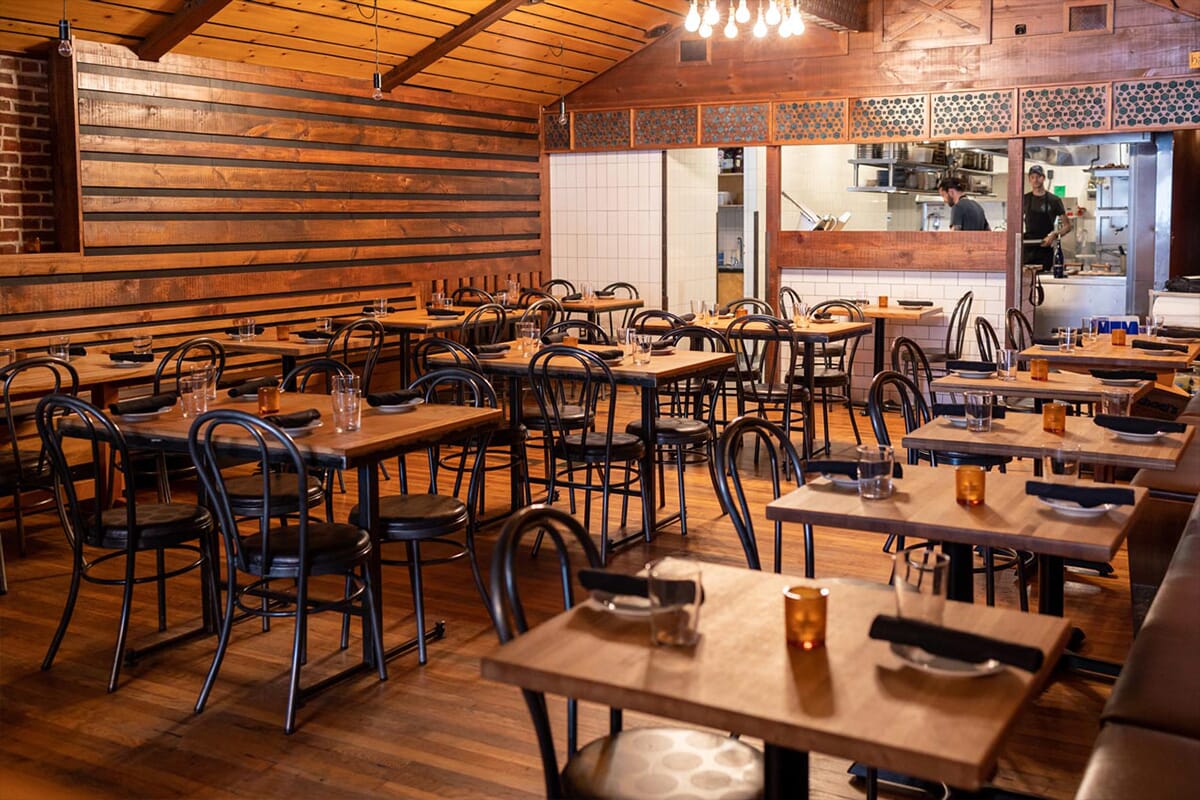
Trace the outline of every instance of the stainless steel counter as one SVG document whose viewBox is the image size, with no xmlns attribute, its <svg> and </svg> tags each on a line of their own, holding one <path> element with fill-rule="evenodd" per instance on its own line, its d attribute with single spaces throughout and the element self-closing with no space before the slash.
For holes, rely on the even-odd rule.
<svg viewBox="0 0 1200 800">
<path fill-rule="evenodd" d="M 1038 336 L 1048 335 L 1053 328 L 1063 326 L 1078 327 L 1084 316 L 1104 315 L 1109 316 L 1126 314 L 1126 276 L 1073 275 L 1061 278 L 1043 275 L 1041 280 L 1045 293 L 1045 303 L 1036 309 L 1034 322 L 1035 332 Z"/>
</svg>

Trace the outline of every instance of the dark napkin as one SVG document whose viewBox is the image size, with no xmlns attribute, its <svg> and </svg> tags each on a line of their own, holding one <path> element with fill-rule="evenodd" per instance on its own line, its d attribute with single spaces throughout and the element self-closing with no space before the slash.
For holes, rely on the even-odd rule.
<svg viewBox="0 0 1200 800">
<path fill-rule="evenodd" d="M 625 595 L 643 597 L 648 597 L 648 578 L 623 574 L 600 569 L 579 569 L 578 578 L 584 588 L 590 591 L 601 591 L 616 595 Z M 695 582 L 681 580 L 666 582 L 667 590 L 663 599 L 669 604 L 681 604 L 694 602 Z"/>
<path fill-rule="evenodd" d="M 1200 338 L 1200 328 L 1179 326 L 1164 326 L 1160 331 L 1160 335 L 1169 338 Z"/>
<path fill-rule="evenodd" d="M 1089 371 L 1092 376 L 1099 379 L 1120 380 L 1134 379 L 1154 381 L 1157 377 L 1154 372 L 1138 370 L 1104 369 L 1091 369 Z"/>
<path fill-rule="evenodd" d="M 504 353 L 511 349 L 511 345 L 507 343 L 497 343 L 495 344 L 486 344 L 478 345 L 473 348 L 475 353 L 484 354 L 493 354 Z"/>
<path fill-rule="evenodd" d="M 566 302 L 575 301 L 579 301 L 583 299 L 583 296 L 581 292 L 577 292 L 569 294 L 562 297 L 560 301 Z"/>
<path fill-rule="evenodd" d="M 240 329 L 236 326 L 224 329 L 224 333 L 225 333 L 231 336 L 236 336 L 240 334 Z M 261 325 L 255 325 L 255 335 L 261 335 L 265 333 L 265 326 Z"/>
<path fill-rule="evenodd" d="M 669 349 L 675 346 L 674 342 L 670 341 L 656 341 L 651 343 L 651 349 L 655 351 L 660 351 Z"/>
<path fill-rule="evenodd" d="M 1026 482 L 1026 494 L 1044 498 L 1073 501 L 1084 507 L 1090 508 L 1104 504 L 1131 505 L 1135 502 L 1135 495 L 1131 489 L 1082 486 L 1072 484 L 1050 483 L 1030 480 Z"/>
<path fill-rule="evenodd" d="M 624 352 L 618 348 L 612 348 L 610 349 L 600 349 L 591 351 L 600 358 L 607 361 L 624 357 Z"/>
<path fill-rule="evenodd" d="M 696 314 L 688 312 L 680 317 L 685 322 L 693 322 L 696 318 Z"/>
<path fill-rule="evenodd" d="M 1060 336 L 1055 335 L 1053 336 L 1037 336 L 1033 337 L 1034 344 L 1045 346 L 1058 346 L 1062 341 Z M 1073 336 L 1073 342 L 1074 346 L 1081 346 L 1081 338 L 1078 336 Z"/>
<path fill-rule="evenodd" d="M 597 290 L 594 295 L 598 298 L 611 298 L 615 296 L 615 292 L 613 291 Z"/>
<path fill-rule="evenodd" d="M 327 340 L 333 338 L 335 334 L 333 332 L 312 329 L 308 330 L 296 331 L 295 333 L 299 338 L 306 339 L 323 339 Z"/>
<path fill-rule="evenodd" d="M 109 359 L 114 362 L 129 362 L 152 363 L 156 357 L 151 353 L 139 354 L 132 351 L 113 352 L 108 354 Z"/>
<path fill-rule="evenodd" d="M 935 403 L 933 406 L 933 416 L 966 417 L 965 404 L 951 403 Z M 993 405 L 991 414 L 993 419 L 1004 419 L 1006 412 L 1005 406 Z"/>
<path fill-rule="evenodd" d="M 1115 431 L 1126 433 L 1144 434 L 1163 433 L 1183 433 L 1187 426 L 1183 423 L 1139 417 L 1130 417 L 1100 414 L 1094 417 L 1093 422 L 1097 425 Z"/>
<path fill-rule="evenodd" d="M 173 407 L 177 402 L 177 393 L 169 392 L 110 404 L 109 410 L 113 415 L 136 414 L 153 412 L 166 407 Z"/>
<path fill-rule="evenodd" d="M 68 349 L 69 356 L 77 356 L 81 357 L 87 355 L 87 351 L 85 347 L 78 345 L 71 345 Z"/>
<path fill-rule="evenodd" d="M 993 372 L 997 370 L 997 365 L 993 362 L 987 361 L 965 360 L 952 360 L 947 362 L 946 366 L 948 371 L 966 371 Z"/>
<path fill-rule="evenodd" d="M 832 314 L 828 312 L 819 312 L 811 314 L 811 319 L 827 320 L 832 318 Z"/>
<path fill-rule="evenodd" d="M 1039 649 L 910 619 L 879 615 L 873 620 L 869 634 L 870 638 L 905 645 L 916 646 L 933 655 L 949 658 L 970 663 L 981 663 L 990 659 L 1034 673 L 1041 668 L 1045 657 Z"/>
<path fill-rule="evenodd" d="M 265 415 L 262 419 L 285 429 L 298 428 L 306 426 L 312 422 L 320 419 L 321 415 L 319 410 L 310 408 L 301 411 L 284 414 Z"/>
<path fill-rule="evenodd" d="M 362 312 L 368 314 L 372 314 L 376 312 L 375 306 L 362 306 Z M 396 310 L 395 307 L 387 306 L 386 309 L 387 314 L 395 313 Z"/>
<path fill-rule="evenodd" d="M 1179 345 L 1163 342 L 1144 340 L 1132 340 L 1131 346 L 1135 348 L 1156 351 L 1165 351 L 1185 353 L 1189 351 L 1187 345 Z"/>
<path fill-rule="evenodd" d="M 911 300 L 901 299 L 896 301 L 900 306 L 913 307 L 930 307 L 934 305 L 933 301 L 925 300 Z"/>
<path fill-rule="evenodd" d="M 228 393 L 230 397 L 238 397 L 249 394 L 256 394 L 258 389 L 262 387 L 274 387 L 279 385 L 279 377 L 275 376 L 266 376 L 247 380 L 229 387 Z"/>
<path fill-rule="evenodd" d="M 366 395 L 367 403 L 373 407 L 400 405 L 411 401 L 423 397 L 423 392 L 416 390 L 399 390 L 388 392 L 370 393 Z"/>
<path fill-rule="evenodd" d="M 462 316 L 465 312 L 458 311 L 451 308 L 439 308 L 429 307 L 427 310 L 427 315 L 434 317 L 445 318 L 454 318 Z"/>
<path fill-rule="evenodd" d="M 826 460 L 809 460 L 806 467 L 806 471 L 827 474 L 843 475 L 855 480 L 859 479 L 857 461 L 825 459 Z M 893 478 L 903 478 L 902 466 L 894 461 L 893 468 Z"/>
</svg>

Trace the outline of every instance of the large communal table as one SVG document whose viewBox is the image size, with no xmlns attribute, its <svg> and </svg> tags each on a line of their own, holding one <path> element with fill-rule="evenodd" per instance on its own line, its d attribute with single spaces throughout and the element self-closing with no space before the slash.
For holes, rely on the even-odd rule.
<svg viewBox="0 0 1200 800">
<path fill-rule="evenodd" d="M 992 774 L 1003 743 L 1019 714 L 1044 683 L 1068 637 L 1068 626 L 1063 619 L 953 602 L 946 603 L 945 625 L 1035 647 L 1046 655 L 1044 666 L 1035 674 L 1005 667 L 999 675 L 968 681 L 950 680 L 909 669 L 886 644 L 867 637 L 874 616 L 895 613 L 895 596 L 888 588 L 829 582 L 827 645 L 810 653 L 786 646 L 782 589 L 815 582 L 800 578 L 703 563 L 705 601 L 700 614 L 700 642 L 692 648 L 658 647 L 651 643 L 646 620 L 619 618 L 585 603 L 554 617 L 482 658 L 482 675 L 497 681 L 761 738 L 766 745 L 766 797 L 808 797 L 808 753 L 813 750 L 964 789 L 978 789 Z"/>
<path fill-rule="evenodd" d="M 1098 403 L 1104 393 L 1119 393 L 1128 395 L 1129 405 L 1149 392 L 1154 386 L 1154 381 L 1144 380 L 1132 386 L 1120 386 L 1105 384 L 1090 375 L 1064 371 L 1051 372 L 1045 382 L 1032 380 L 1028 371 L 1020 371 L 1014 380 L 1008 381 L 995 377 L 979 379 L 961 377 L 953 373 L 936 379 L 930 384 L 932 392 L 951 393 L 985 390 L 1009 398 L 1026 398 L 1049 399 L 1083 403 Z"/>
<path fill-rule="evenodd" d="M 1136 348 L 1132 346 L 1133 341 L 1150 340 L 1148 336 L 1129 336 L 1127 346 L 1112 346 L 1110 334 L 1101 334 L 1095 342 L 1067 351 L 1048 349 L 1038 345 L 1031 346 L 1020 353 L 1021 359 L 1044 358 L 1052 364 L 1066 369 L 1083 370 L 1092 368 L 1139 369 L 1163 374 L 1187 369 L 1200 355 L 1200 341 L 1177 345 L 1187 349 L 1182 352 Z"/>
</svg>

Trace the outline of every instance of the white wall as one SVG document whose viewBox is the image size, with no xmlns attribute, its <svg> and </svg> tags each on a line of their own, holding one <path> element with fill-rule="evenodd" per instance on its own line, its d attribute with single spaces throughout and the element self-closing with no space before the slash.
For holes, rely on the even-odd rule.
<svg viewBox="0 0 1200 800">
<path fill-rule="evenodd" d="M 855 145 L 813 145 L 809 146 L 786 146 L 781 148 L 781 184 L 783 191 L 821 216 L 830 215 L 836 217 L 847 211 L 852 213 L 845 230 L 887 230 L 887 193 L 851 192 L 846 189 L 853 185 L 853 167 L 848 161 L 855 157 Z M 800 211 L 785 198 L 782 201 L 781 230 L 805 230 Z M 862 167 L 865 171 L 875 169 L 870 167 Z"/>
<path fill-rule="evenodd" d="M 692 300 L 716 301 L 717 193 L 717 153 L 715 148 L 673 149 L 666 152 L 667 168 L 667 207 L 668 299 L 667 310 L 680 314 L 689 312 Z"/>
</svg>

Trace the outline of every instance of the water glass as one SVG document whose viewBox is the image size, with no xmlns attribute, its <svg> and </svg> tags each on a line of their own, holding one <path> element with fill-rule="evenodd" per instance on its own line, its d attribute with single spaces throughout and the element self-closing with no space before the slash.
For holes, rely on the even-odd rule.
<svg viewBox="0 0 1200 800">
<path fill-rule="evenodd" d="M 616 330 L 616 345 L 621 348 L 625 356 L 632 356 L 634 352 L 637 333 L 636 328 L 628 327 L 621 327 Z"/>
<path fill-rule="evenodd" d="M 857 449 L 858 484 L 860 496 L 864 499 L 887 499 L 893 494 L 893 474 L 894 452 L 892 446 L 882 445 L 859 445 Z"/>
<path fill-rule="evenodd" d="M 793 309 L 793 319 L 794 323 L 797 328 L 805 328 L 809 327 L 810 321 L 808 314 L 809 309 L 806 303 L 801 301 L 796 303 Z"/>
<path fill-rule="evenodd" d="M 823 647 L 825 643 L 827 620 L 827 608 L 829 589 L 821 587 L 805 586 L 794 586 L 784 589 L 785 630 L 787 644 L 803 650 L 811 650 Z"/>
<path fill-rule="evenodd" d="M 57 358 L 66 361 L 70 361 L 70 337 L 67 335 L 55 335 L 48 338 L 48 352 L 51 357 Z"/>
<path fill-rule="evenodd" d="M 975 432 L 990 432 L 992 423 L 993 393 L 989 391 L 969 391 L 964 394 L 966 424 L 967 430 Z"/>
<path fill-rule="evenodd" d="M 1094 340 L 1093 317 L 1087 316 L 1081 317 L 1080 334 L 1082 344 L 1090 343 Z"/>
<path fill-rule="evenodd" d="M 687 558 L 667 557 L 647 565 L 648 593 L 652 641 L 658 645 L 691 646 L 699 640 L 698 626 L 702 595 L 701 570 L 700 563 Z"/>
<path fill-rule="evenodd" d="M 520 293 L 520 281 L 513 279 L 509 279 L 506 284 L 507 288 L 507 295 L 514 297 L 519 297 Z"/>
<path fill-rule="evenodd" d="M 1015 381 L 1017 376 L 1018 368 L 1019 364 L 1018 351 L 1011 349 L 1002 349 L 997 351 L 996 355 L 997 363 L 997 373 L 999 378 L 1004 381 Z"/>
<path fill-rule="evenodd" d="M 524 357 L 531 357 L 539 350 L 539 344 L 540 332 L 536 322 L 518 322 L 515 327 L 519 352 Z"/>
<path fill-rule="evenodd" d="M 650 363 L 651 359 L 653 337 L 646 335 L 637 335 L 635 341 L 635 346 L 633 352 L 633 362 L 638 365 L 646 365 Z"/>
<path fill-rule="evenodd" d="M 331 382 L 331 403 L 333 411 L 335 431 L 339 433 L 359 430 L 361 423 L 362 400 L 361 391 L 361 381 L 358 375 L 333 375 Z"/>
<path fill-rule="evenodd" d="M 194 374 L 186 376 L 180 376 L 178 386 L 180 398 L 179 403 L 183 418 L 196 417 L 206 412 L 208 408 L 208 402 L 207 381 L 203 375 L 197 376 Z"/>
<path fill-rule="evenodd" d="M 595 298 L 595 291 L 593 285 L 588 282 L 581 283 L 581 297 L 584 302 L 592 302 Z"/>
<path fill-rule="evenodd" d="M 190 371 L 191 376 L 198 386 L 202 387 L 205 393 L 206 399 L 211 400 L 216 400 L 216 367 L 211 364 L 193 366 Z"/>
<path fill-rule="evenodd" d="M 1061 435 L 1065 435 L 1067 405 L 1059 402 L 1050 402 L 1043 405 L 1043 430 L 1052 434 Z"/>
<path fill-rule="evenodd" d="M 1151 339 L 1155 339 L 1159 337 L 1165 324 L 1165 320 L 1163 316 L 1146 316 L 1146 322 L 1147 334 Z"/>
<path fill-rule="evenodd" d="M 949 557 L 944 553 L 929 549 L 924 543 L 900 550 L 893 557 L 892 583 L 897 596 L 897 616 L 937 625 L 942 623 L 946 599 L 949 574 Z"/>
<path fill-rule="evenodd" d="M 445 292 L 441 291 L 436 291 L 431 294 L 430 306 L 436 309 L 442 308 L 447 305 Z"/>
<path fill-rule="evenodd" d="M 131 342 L 133 353 L 141 355 L 148 354 L 152 352 L 153 339 L 152 335 L 145 333 L 137 333 L 132 337 Z"/>
<path fill-rule="evenodd" d="M 1080 460 L 1080 450 L 1078 445 L 1064 445 L 1049 451 L 1044 456 L 1043 473 L 1044 477 L 1053 477 L 1063 479 L 1074 479 L 1078 477 Z"/>
<path fill-rule="evenodd" d="M 0 348 L 0 369 L 16 362 L 16 351 L 11 348 Z"/>
<path fill-rule="evenodd" d="M 1073 349 L 1075 337 L 1077 333 L 1076 329 L 1069 327 L 1064 327 L 1058 332 L 1059 342 L 1059 351 L 1071 352 Z"/>
<path fill-rule="evenodd" d="M 1104 315 L 1096 315 L 1091 318 L 1093 322 L 1094 328 L 1097 335 L 1101 334 L 1110 333 L 1111 331 L 1109 318 Z"/>
<path fill-rule="evenodd" d="M 509 305 L 509 300 L 510 294 L 506 291 L 498 291 L 495 296 L 495 302 L 501 306 L 507 308 Z"/>
<path fill-rule="evenodd" d="M 969 465 L 961 465 L 956 468 L 955 475 L 955 498 L 958 505 L 971 506 L 981 505 L 985 502 L 986 472 L 981 466 Z"/>
<path fill-rule="evenodd" d="M 1130 412 L 1130 395 L 1128 392 L 1106 391 L 1101 393 L 1099 413 L 1106 415 L 1121 416 L 1128 416 Z"/>
<path fill-rule="evenodd" d="M 373 302 L 373 312 L 375 316 L 385 316 L 388 312 L 388 298 L 385 297 L 381 298 L 376 298 Z"/>
<path fill-rule="evenodd" d="M 236 323 L 240 340 L 251 340 L 256 337 L 257 331 L 256 319 L 252 317 L 245 317 L 237 319 Z"/>
<path fill-rule="evenodd" d="M 333 321 L 331 317 L 318 317 L 315 322 L 315 326 L 318 331 L 328 333 L 332 333 Z"/>
</svg>

